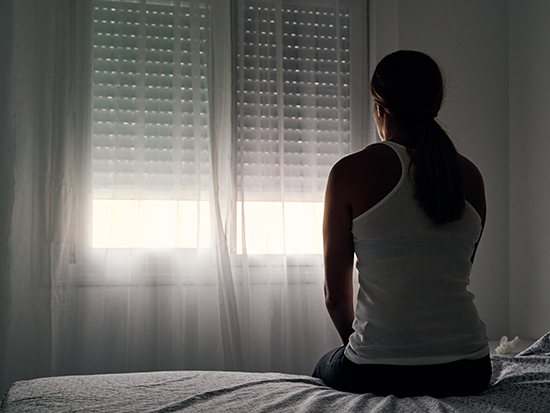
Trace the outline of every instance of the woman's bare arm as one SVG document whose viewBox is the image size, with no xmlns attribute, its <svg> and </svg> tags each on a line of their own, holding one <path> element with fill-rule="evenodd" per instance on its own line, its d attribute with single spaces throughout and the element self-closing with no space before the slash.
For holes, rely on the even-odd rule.
<svg viewBox="0 0 550 413">
<path fill-rule="evenodd" d="M 328 312 L 345 345 L 348 341 L 349 337 L 353 332 L 352 325 L 354 317 L 353 298 L 353 278 L 354 248 L 352 230 L 352 220 L 378 203 L 395 187 L 401 177 L 401 164 L 393 149 L 384 144 L 373 144 L 361 151 L 340 160 L 333 168 L 330 174 L 326 189 L 323 228 L 325 271 L 325 299 Z"/>
<path fill-rule="evenodd" d="M 330 317 L 344 344 L 348 344 L 349 336 L 353 333 L 352 324 L 354 319 L 353 298 L 353 275 L 354 249 L 351 228 L 352 222 L 351 209 L 346 196 L 347 187 L 349 182 L 346 178 L 346 169 L 341 162 L 334 167 L 330 174 L 326 190 L 324 211 L 323 232 L 325 276 L 325 303 Z"/>
</svg>

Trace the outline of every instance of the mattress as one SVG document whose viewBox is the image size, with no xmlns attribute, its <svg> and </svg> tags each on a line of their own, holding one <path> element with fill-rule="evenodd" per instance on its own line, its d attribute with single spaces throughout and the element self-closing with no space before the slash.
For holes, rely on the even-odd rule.
<svg viewBox="0 0 550 413">
<path fill-rule="evenodd" d="M 328 387 L 320 380 L 308 376 L 276 373 L 261 373 L 218 371 L 179 371 L 52 377 L 15 382 L 3 398 L 0 411 L 5 413 L 28 412 L 252 412 L 473 412 L 550 412 L 550 334 L 546 334 L 526 350 L 515 357 L 492 356 L 493 375 L 489 389 L 476 396 L 439 399 L 428 397 L 398 398 L 393 396 L 379 397 L 372 394 L 356 394 L 337 391 Z"/>
</svg>

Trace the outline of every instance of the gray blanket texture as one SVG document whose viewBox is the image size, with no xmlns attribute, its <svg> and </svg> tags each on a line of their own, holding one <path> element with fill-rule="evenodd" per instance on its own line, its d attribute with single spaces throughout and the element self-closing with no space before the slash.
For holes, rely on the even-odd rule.
<svg viewBox="0 0 550 413">
<path fill-rule="evenodd" d="M 320 380 L 306 376 L 275 373 L 253 373 L 218 371 L 185 371 L 54 377 L 15 382 L 4 397 L 0 410 L 3 413 L 30 412 L 273 412 L 493 412 L 550 412 L 550 332 L 516 357 L 493 357 L 493 376 L 490 388 L 478 396 L 437 399 L 429 397 L 417 397 L 413 398 L 379 397 L 369 394 L 361 395 L 337 391 L 328 387 Z"/>
</svg>

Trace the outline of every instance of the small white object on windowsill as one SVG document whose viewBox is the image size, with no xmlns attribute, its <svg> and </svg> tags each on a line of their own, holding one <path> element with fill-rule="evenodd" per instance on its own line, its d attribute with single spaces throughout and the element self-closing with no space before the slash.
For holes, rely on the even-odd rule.
<svg viewBox="0 0 550 413">
<path fill-rule="evenodd" d="M 512 353 L 517 343 L 522 342 L 521 341 L 517 335 L 512 341 L 508 341 L 508 337 L 507 336 L 503 336 L 500 341 L 500 343 L 498 347 L 496 347 L 495 352 L 500 355 Z"/>
</svg>

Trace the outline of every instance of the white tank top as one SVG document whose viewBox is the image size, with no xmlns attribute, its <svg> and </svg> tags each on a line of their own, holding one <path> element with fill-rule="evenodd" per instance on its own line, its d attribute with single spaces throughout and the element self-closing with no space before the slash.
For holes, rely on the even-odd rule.
<svg viewBox="0 0 550 413">
<path fill-rule="evenodd" d="M 346 357 L 356 364 L 379 364 L 414 365 L 446 363 L 462 359 L 476 359 L 486 356 L 489 352 L 485 326 L 479 317 L 473 301 L 474 296 L 467 289 L 471 267 L 471 257 L 482 230 L 481 218 L 468 202 L 462 220 L 438 226 L 432 223 L 414 198 L 414 184 L 408 177 L 410 158 L 405 147 L 393 142 L 383 142 L 396 152 L 402 164 L 402 175 L 397 185 L 382 201 L 353 220 L 352 230 L 359 274 L 359 288 L 352 335 L 345 350 Z"/>
</svg>

